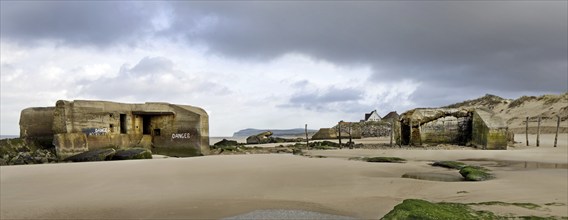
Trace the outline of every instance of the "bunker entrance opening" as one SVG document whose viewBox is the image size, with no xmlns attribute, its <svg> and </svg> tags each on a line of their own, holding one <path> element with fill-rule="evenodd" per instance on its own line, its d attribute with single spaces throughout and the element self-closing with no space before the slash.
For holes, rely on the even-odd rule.
<svg viewBox="0 0 568 220">
<path fill-rule="evenodd" d="M 406 125 L 402 125 L 401 128 L 401 144 L 404 145 L 409 145 L 410 143 L 411 130 L 410 126 Z"/>
<path fill-rule="evenodd" d="M 125 134 L 127 133 L 126 120 L 126 114 L 120 114 L 120 132 L 121 134 Z"/>
<path fill-rule="evenodd" d="M 151 121 L 152 117 L 147 115 L 142 117 L 143 125 L 143 134 L 146 135 L 150 135 L 151 133 Z"/>
<path fill-rule="evenodd" d="M 162 126 L 158 125 L 160 120 L 163 120 L 161 116 L 174 115 L 174 113 L 172 112 L 143 112 L 139 111 L 137 112 L 133 112 L 133 114 L 138 116 L 141 117 L 142 121 L 142 134 L 144 135 L 161 136 L 161 132 Z"/>
</svg>

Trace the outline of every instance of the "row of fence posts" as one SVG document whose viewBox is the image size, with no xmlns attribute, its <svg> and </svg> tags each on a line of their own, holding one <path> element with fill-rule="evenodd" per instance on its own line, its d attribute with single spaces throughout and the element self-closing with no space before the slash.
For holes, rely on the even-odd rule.
<svg viewBox="0 0 568 220">
<path fill-rule="evenodd" d="M 539 147 L 540 145 L 540 132 L 541 118 L 539 115 L 537 122 L 537 129 L 536 146 Z M 555 135 L 554 144 L 554 145 L 552 146 L 557 147 L 557 142 L 559 133 L 560 121 L 560 116 L 557 115 L 557 122 Z M 529 128 L 529 117 L 526 117 L 526 123 L 525 121 L 526 127 L 525 132 L 526 142 L 526 146 L 529 146 L 528 130 Z"/>
</svg>

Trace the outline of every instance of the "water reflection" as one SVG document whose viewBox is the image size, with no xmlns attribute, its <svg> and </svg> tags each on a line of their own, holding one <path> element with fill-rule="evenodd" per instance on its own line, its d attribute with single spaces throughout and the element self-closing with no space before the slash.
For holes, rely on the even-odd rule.
<svg viewBox="0 0 568 220">
<path fill-rule="evenodd" d="M 547 163 L 543 162 L 525 161 L 517 161 L 499 160 L 495 160 L 483 158 L 476 159 L 464 159 L 459 161 L 477 162 L 477 165 L 492 167 L 511 167 L 515 168 L 536 169 L 568 169 L 568 164 L 564 163 Z"/>
<path fill-rule="evenodd" d="M 404 178 L 408 178 L 424 180 L 436 181 L 447 182 L 459 182 L 464 180 L 462 176 L 458 174 L 450 174 L 440 173 L 420 172 L 414 172 L 410 173 L 407 173 L 401 176 Z"/>
</svg>

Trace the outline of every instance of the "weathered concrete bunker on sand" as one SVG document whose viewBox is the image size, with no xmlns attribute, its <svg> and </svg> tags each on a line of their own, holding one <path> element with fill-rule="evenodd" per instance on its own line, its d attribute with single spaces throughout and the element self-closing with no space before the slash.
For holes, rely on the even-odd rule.
<svg viewBox="0 0 568 220">
<path fill-rule="evenodd" d="M 142 147 L 151 149 L 153 153 L 175 156 L 193 156 L 209 153 L 208 114 L 202 109 L 194 106 L 152 102 L 143 104 L 129 104 L 104 101 L 91 101 L 81 100 L 69 101 L 59 100 L 54 107 L 29 108 L 22 110 L 20 118 L 20 134 L 22 138 L 32 139 L 41 143 L 53 143 L 58 156 L 62 158 L 89 150 L 108 147 L 126 148 L 135 147 Z"/>
<path fill-rule="evenodd" d="M 401 115 L 400 122 L 395 131 L 395 138 L 398 144 L 405 145 L 446 144 L 471 145 L 484 149 L 507 149 L 508 142 L 512 141 L 512 137 L 504 121 L 490 110 L 481 108 L 475 109 L 464 109 L 438 108 L 436 109 L 416 109 L 408 111 Z"/>
<path fill-rule="evenodd" d="M 321 128 L 312 136 L 312 140 L 321 140 L 332 139 L 336 139 L 338 138 L 337 133 L 338 133 L 336 129 L 330 128 Z"/>
</svg>

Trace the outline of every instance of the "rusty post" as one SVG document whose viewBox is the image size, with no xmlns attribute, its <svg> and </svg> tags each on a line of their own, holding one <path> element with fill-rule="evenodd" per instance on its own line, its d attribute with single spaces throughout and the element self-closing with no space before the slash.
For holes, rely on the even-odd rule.
<svg viewBox="0 0 568 220">
<path fill-rule="evenodd" d="M 529 117 L 526 117 L 526 127 L 525 132 L 526 130 L 525 135 L 526 133 L 525 137 L 526 135 L 526 146 L 529 146 L 528 132 L 529 122 Z"/>
<path fill-rule="evenodd" d="M 554 147 L 557 147 L 557 140 L 559 132 L 560 121 L 560 117 L 559 115 L 555 116 L 557 117 L 557 125 L 556 130 L 554 143 Z"/>
<path fill-rule="evenodd" d="M 539 147 L 540 145 L 540 130 L 541 120 L 541 116 L 539 116 L 538 119 L 537 127 L 537 131 L 536 146 Z"/>
</svg>

